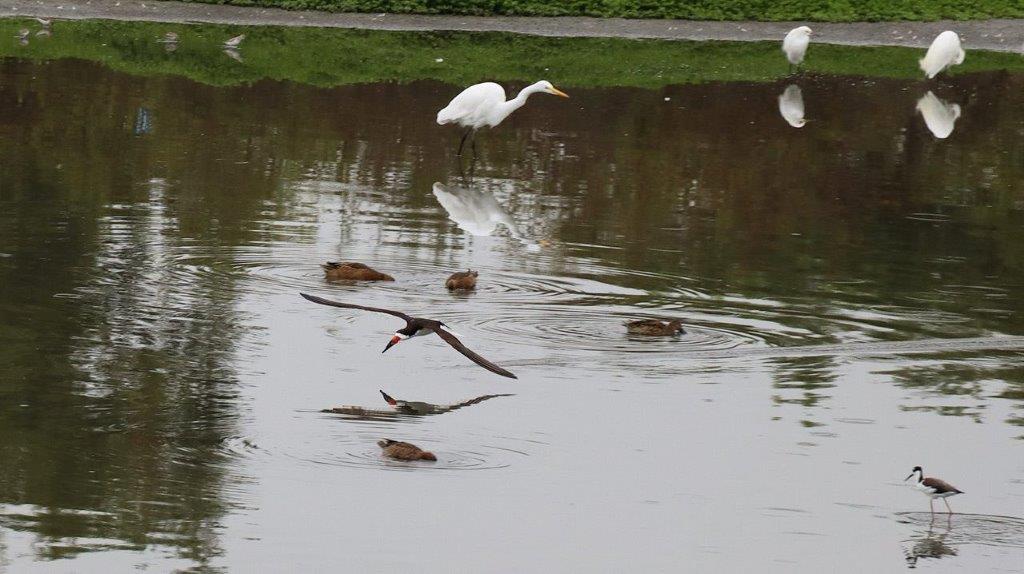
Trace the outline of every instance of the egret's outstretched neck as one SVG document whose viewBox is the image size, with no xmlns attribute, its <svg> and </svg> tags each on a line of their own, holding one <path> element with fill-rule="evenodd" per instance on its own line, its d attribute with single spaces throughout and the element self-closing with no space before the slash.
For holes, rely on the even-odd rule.
<svg viewBox="0 0 1024 574">
<path fill-rule="evenodd" d="M 510 114 L 524 105 L 531 94 L 544 90 L 535 84 L 527 87 L 520 91 L 516 97 L 501 104 L 499 104 L 492 120 L 492 126 L 502 121 Z"/>
</svg>

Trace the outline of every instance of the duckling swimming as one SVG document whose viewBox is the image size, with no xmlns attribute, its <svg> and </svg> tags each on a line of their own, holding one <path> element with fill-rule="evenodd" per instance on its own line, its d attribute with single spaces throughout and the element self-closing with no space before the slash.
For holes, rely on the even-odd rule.
<svg viewBox="0 0 1024 574">
<path fill-rule="evenodd" d="M 637 335 L 660 336 L 671 336 L 685 333 L 680 320 L 673 320 L 667 323 L 656 319 L 645 319 L 624 323 L 629 334 Z"/>
<path fill-rule="evenodd" d="M 478 275 L 478 272 L 470 269 L 465 272 L 457 272 L 452 274 L 446 281 L 445 285 L 448 290 L 471 290 L 475 289 Z"/>
<path fill-rule="evenodd" d="M 321 265 L 325 272 L 325 275 L 328 280 L 350 280 L 373 281 L 395 281 L 392 276 L 377 271 L 364 264 L 352 262 L 328 262 Z"/>
<path fill-rule="evenodd" d="M 377 443 L 383 450 L 383 455 L 390 458 L 409 461 L 414 460 L 421 460 L 436 461 L 437 459 L 433 453 L 423 450 L 413 444 L 387 439 L 382 439 Z"/>
</svg>

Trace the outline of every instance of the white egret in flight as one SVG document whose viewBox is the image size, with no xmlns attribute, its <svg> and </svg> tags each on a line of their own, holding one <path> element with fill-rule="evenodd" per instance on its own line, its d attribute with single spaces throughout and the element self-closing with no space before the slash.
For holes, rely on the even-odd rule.
<svg viewBox="0 0 1024 574">
<path fill-rule="evenodd" d="M 808 26 L 800 26 L 788 32 L 783 41 L 782 48 L 791 66 L 798 66 L 803 62 L 809 44 L 812 31 Z"/>
<path fill-rule="evenodd" d="M 920 67 L 929 79 L 933 78 L 939 73 L 950 66 L 962 64 L 965 58 L 965 53 L 961 45 L 961 40 L 954 31 L 944 31 L 935 38 L 924 57 L 919 62 Z"/>
<path fill-rule="evenodd" d="M 455 123 L 467 129 L 461 140 L 457 156 L 461 156 L 462 150 L 468 136 L 483 127 L 495 127 L 514 111 L 525 104 L 531 94 L 545 92 L 555 95 L 568 98 L 569 96 L 557 89 L 548 81 L 542 80 L 524 88 L 514 99 L 506 101 L 505 90 L 498 84 L 491 82 L 476 84 L 465 89 L 437 114 L 437 123 L 441 125 Z"/>
</svg>

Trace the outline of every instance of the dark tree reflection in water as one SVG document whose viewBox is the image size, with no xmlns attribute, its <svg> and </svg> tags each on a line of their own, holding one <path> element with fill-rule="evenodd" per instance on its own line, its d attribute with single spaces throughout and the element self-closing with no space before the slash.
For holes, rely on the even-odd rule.
<svg viewBox="0 0 1024 574">
<path fill-rule="evenodd" d="M 550 570 L 570 569 L 581 556 L 551 552 L 551 525 L 573 520 L 581 536 L 560 548 L 584 548 L 608 567 L 666 570 L 685 560 L 706 571 L 749 568 L 765 557 L 820 567 L 835 562 L 802 534 L 906 541 L 872 526 L 892 509 L 926 501 L 885 490 L 922 450 L 963 472 L 964 484 L 993 479 L 970 474 L 983 458 L 1004 473 L 960 504 L 996 505 L 984 492 L 1015 492 L 1024 381 L 1020 346 L 984 347 L 988 338 L 1024 335 L 1024 146 L 1024 74 L 974 72 L 929 82 L 808 74 L 775 82 L 720 82 L 659 88 L 569 88 L 572 100 L 531 102 L 495 130 L 481 132 L 471 177 L 455 159 L 459 134 L 435 125 L 432 117 L 459 88 L 429 80 L 318 87 L 270 79 L 222 89 L 171 76 L 129 76 L 81 60 L 0 62 L 0 565 L 110 554 L 111 565 L 127 563 L 201 569 L 294 566 L 283 547 L 327 569 L 341 552 L 364 571 L 415 567 L 376 550 L 383 531 L 404 547 L 434 547 L 458 532 L 467 569 L 492 563 L 494 540 L 518 540 Z M 515 388 L 501 386 L 432 341 L 381 357 L 377 341 L 395 327 L 381 318 L 309 307 L 295 295 L 299 290 L 446 317 L 479 351 L 521 374 Z M 962 538 L 959 547 L 915 522 L 905 555 L 967 565 L 1002 563 L 972 550 L 984 537 Z M 378 387 L 436 408 L 470 397 L 502 396 L 440 416 L 316 412 L 336 404 L 378 405 Z M 396 274 L 395 285 L 325 284 L 317 266 L 326 259 L 361 260 Z M 440 457 L 433 467 L 386 466 L 373 441 L 391 435 L 427 446 Z M 679 317 L 687 333 L 654 341 L 625 337 L 623 320 Z M 476 294 L 455 298 L 443 289 L 444 276 L 468 266 L 481 270 Z M 971 337 L 977 348 L 888 352 L 884 345 Z M 800 93 L 807 122 L 797 130 L 779 112 L 779 95 Z M 929 125 L 917 104 L 930 92 L 930 113 L 960 109 L 954 125 Z M 804 510 L 764 519 L 762 495 Z M 742 482 L 753 467 L 779 477 L 755 492 Z M 403 495 L 447 511 L 408 513 Z M 756 355 L 828 344 L 830 353 Z M 839 557 L 863 556 L 866 546 L 835 543 Z M 954 444 L 943 450 L 920 439 L 930 431 Z M 540 569 L 511 557 L 508 570 Z M 999 547 L 1012 558 L 1021 556 L 1015 541 Z M 871 551 L 871 566 L 893 562 Z"/>
</svg>

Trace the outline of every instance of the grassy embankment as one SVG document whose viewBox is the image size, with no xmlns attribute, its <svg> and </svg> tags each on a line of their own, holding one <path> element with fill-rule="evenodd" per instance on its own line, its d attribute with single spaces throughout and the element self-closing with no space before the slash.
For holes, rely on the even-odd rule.
<svg viewBox="0 0 1024 574">
<path fill-rule="evenodd" d="M 643 18 L 673 18 L 695 20 L 744 20 L 767 21 L 800 20 L 845 22 L 850 21 L 878 21 L 1007 18 L 1024 17 L 1024 3 L 1018 0 L 611 0 L 296 0 L 192 0 L 211 3 L 349 12 L 482 15 L 556 16 L 581 16 Z"/>
<path fill-rule="evenodd" d="M 308 28 L 252 27 L 99 21 L 55 21 L 51 38 L 34 36 L 39 24 L 22 20 L 0 20 L 0 56 L 47 60 L 67 58 L 90 60 L 133 75 L 179 75 L 210 85 L 237 85 L 267 79 L 324 86 L 385 81 L 403 82 L 430 79 L 461 85 L 485 80 L 516 81 L 545 78 L 563 87 L 627 86 L 657 88 L 667 85 L 716 81 L 773 81 L 785 76 L 789 68 L 776 43 L 691 42 L 589 38 L 569 39 L 486 33 L 411 33 Z M 921 78 L 917 63 L 924 50 L 885 47 L 867 48 L 813 45 L 805 65 L 808 72 L 870 77 Z M 952 70 L 955 74 L 1002 69 L 1024 71 L 1024 59 L 1017 54 L 971 51 L 964 64 Z M 240 51 L 243 62 L 234 61 L 220 50 L 222 40 L 244 31 L 248 36 Z M 170 30 L 181 34 L 177 50 L 169 53 L 157 40 Z M 26 47 L 18 44 L 17 31 L 24 26 L 33 32 Z"/>
</svg>

